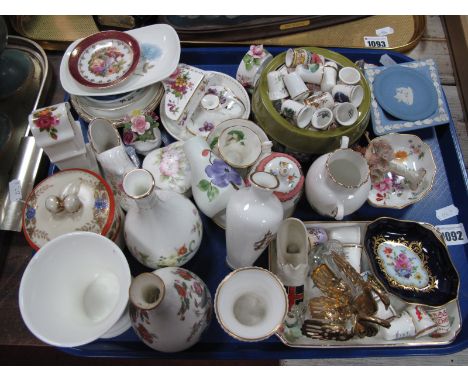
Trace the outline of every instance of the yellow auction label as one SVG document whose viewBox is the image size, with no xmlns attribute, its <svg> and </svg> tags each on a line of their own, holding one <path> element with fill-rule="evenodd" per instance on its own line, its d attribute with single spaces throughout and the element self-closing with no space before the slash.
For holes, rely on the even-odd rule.
<svg viewBox="0 0 468 382">
<path fill-rule="evenodd" d="M 310 25 L 310 20 L 303 20 L 305 21 L 300 21 L 284 24 L 280 25 L 280 30 L 286 30 L 295 28 L 302 27 Z"/>
</svg>

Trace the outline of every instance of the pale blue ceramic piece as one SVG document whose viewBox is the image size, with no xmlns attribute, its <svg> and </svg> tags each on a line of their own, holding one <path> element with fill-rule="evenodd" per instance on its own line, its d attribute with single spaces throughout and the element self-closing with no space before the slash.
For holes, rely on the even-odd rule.
<svg viewBox="0 0 468 382">
<path fill-rule="evenodd" d="M 406 121 L 411 121 L 422 120 L 431 116 L 437 109 L 437 93 L 435 88 L 431 81 L 417 70 L 396 65 L 384 70 L 376 76 L 373 85 L 375 98 L 381 107 L 388 113 L 394 117 Z"/>
</svg>

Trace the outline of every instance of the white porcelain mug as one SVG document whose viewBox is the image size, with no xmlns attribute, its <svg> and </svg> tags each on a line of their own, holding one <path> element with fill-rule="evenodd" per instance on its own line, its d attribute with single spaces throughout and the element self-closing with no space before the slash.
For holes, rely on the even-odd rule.
<svg viewBox="0 0 468 382">
<path fill-rule="evenodd" d="M 270 100 L 274 101 L 278 100 L 283 99 L 289 96 L 289 94 L 285 86 L 283 79 L 283 74 L 278 71 L 272 71 L 267 74 L 267 80 L 269 92 L 269 96 Z"/>
<path fill-rule="evenodd" d="M 305 128 L 310 122 L 313 114 L 313 110 L 309 106 L 305 105 L 293 100 L 287 100 L 282 103 L 281 109 L 281 114 L 287 119 L 294 123 L 297 127 L 301 128 Z"/>
<path fill-rule="evenodd" d="M 298 73 L 294 72 L 284 75 L 283 80 L 287 90 L 293 100 L 301 100 L 307 97 L 309 93 L 308 89 L 306 85 Z"/>
</svg>

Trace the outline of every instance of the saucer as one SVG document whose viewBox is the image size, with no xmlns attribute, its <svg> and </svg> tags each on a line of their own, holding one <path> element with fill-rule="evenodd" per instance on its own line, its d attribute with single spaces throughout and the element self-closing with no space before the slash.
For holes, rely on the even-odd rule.
<svg viewBox="0 0 468 382">
<path fill-rule="evenodd" d="M 393 65 L 380 72 L 374 79 L 373 87 L 375 97 L 380 106 L 388 113 L 398 119 L 408 121 L 413 121 L 425 119 L 432 115 L 437 110 L 437 93 L 432 83 L 423 75 L 415 69 L 407 68 L 397 65 Z"/>
<path fill-rule="evenodd" d="M 398 209 L 404 208 L 421 200 L 430 192 L 435 178 L 436 170 L 436 165 L 430 147 L 417 136 L 409 134 L 402 134 L 392 133 L 384 136 L 375 138 L 373 142 L 384 140 L 388 142 L 392 147 L 395 158 L 398 162 L 406 167 L 416 171 L 420 169 L 425 169 L 426 173 L 418 188 L 413 191 L 403 177 L 397 175 L 391 172 L 387 173 L 383 181 L 372 184 L 368 199 L 368 203 L 375 207 L 380 207 Z"/>
<path fill-rule="evenodd" d="M 92 35 L 83 39 L 75 46 L 70 55 L 68 63 L 68 69 L 73 78 L 82 85 L 93 88 L 107 88 L 115 85 L 127 79 L 135 70 L 138 64 L 140 57 L 140 48 L 138 43 L 133 37 L 126 33 L 115 31 L 104 31 Z"/>
<path fill-rule="evenodd" d="M 166 78 L 176 69 L 180 56 L 180 41 L 176 32 L 171 26 L 164 24 L 157 24 L 124 32 L 135 39 L 138 43 L 140 47 L 141 56 L 137 67 L 131 76 L 123 82 L 109 88 L 93 88 L 82 85 L 74 79 L 69 69 L 69 62 L 72 52 L 82 40 L 77 40 L 68 47 L 62 59 L 60 67 L 60 81 L 65 91 L 71 94 L 83 96 L 105 96 L 130 92 L 153 84 Z"/>
</svg>

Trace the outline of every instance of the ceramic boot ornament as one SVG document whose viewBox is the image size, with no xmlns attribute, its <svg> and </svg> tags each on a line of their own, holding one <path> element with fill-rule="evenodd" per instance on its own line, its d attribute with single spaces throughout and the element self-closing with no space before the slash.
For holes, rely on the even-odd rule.
<svg viewBox="0 0 468 382">
<path fill-rule="evenodd" d="M 295 218 L 288 218 L 282 222 L 278 232 L 276 241 L 277 255 L 277 274 L 287 290 L 289 303 L 288 308 L 290 312 L 294 305 L 302 303 L 304 298 L 304 286 L 309 268 L 308 263 L 309 240 L 307 230 L 303 222 Z"/>
<path fill-rule="evenodd" d="M 102 169 L 105 177 L 111 186 L 117 201 L 124 210 L 128 210 L 134 204 L 131 199 L 126 196 L 122 190 L 122 182 L 123 178 L 127 172 L 136 168 L 134 164 L 129 157 L 122 142 L 119 134 L 110 121 L 102 118 L 96 118 L 90 122 L 89 126 L 88 135 L 91 146 Z"/>
<path fill-rule="evenodd" d="M 204 282 L 195 274 L 185 269 L 174 267 L 168 267 L 149 273 L 142 273 L 133 280 L 129 290 L 131 323 L 136 333 L 145 344 L 156 350 L 164 352 L 176 352 L 185 350 L 197 343 L 205 330 L 210 325 L 212 310 L 212 302 L 210 293 Z"/>
<path fill-rule="evenodd" d="M 192 176 L 192 191 L 194 199 L 197 205 L 204 214 L 211 218 L 223 213 L 229 200 L 236 192 L 240 188 L 244 186 L 242 178 L 237 171 L 216 156 L 202 137 L 194 137 L 185 142 L 184 149 L 186 156 L 190 163 Z"/>
<path fill-rule="evenodd" d="M 151 173 L 143 169 L 134 169 L 125 176 L 123 183 L 123 189 L 127 196 L 135 200 L 137 207 L 130 209 L 126 215 L 125 226 L 125 240 L 128 248 L 134 257 L 144 265 L 153 269 L 170 266 L 180 266 L 188 262 L 198 251 L 202 238 L 202 223 L 197 209 L 189 199 L 173 191 L 155 190 L 155 183 Z"/>
<path fill-rule="evenodd" d="M 227 225 L 226 229 L 227 263 L 233 269 L 250 266 L 254 263 L 275 236 L 283 218 L 283 210 L 280 200 L 272 193 L 279 187 L 279 182 L 276 176 L 266 172 L 259 171 L 254 173 L 249 176 L 251 187 L 239 191 L 230 198 L 226 210 L 226 219 Z"/>
</svg>

